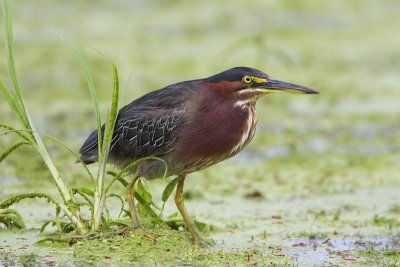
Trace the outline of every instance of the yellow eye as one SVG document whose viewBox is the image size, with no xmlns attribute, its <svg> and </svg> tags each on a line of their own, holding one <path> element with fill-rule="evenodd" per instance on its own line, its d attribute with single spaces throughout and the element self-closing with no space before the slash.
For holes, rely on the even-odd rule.
<svg viewBox="0 0 400 267">
<path fill-rule="evenodd" d="M 242 81 L 247 84 L 250 84 L 252 82 L 252 78 L 251 77 L 246 75 L 247 76 L 243 76 Z"/>
</svg>

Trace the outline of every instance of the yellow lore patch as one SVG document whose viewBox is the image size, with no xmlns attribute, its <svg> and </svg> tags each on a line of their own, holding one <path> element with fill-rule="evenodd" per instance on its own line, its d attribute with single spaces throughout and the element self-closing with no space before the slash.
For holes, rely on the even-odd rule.
<svg viewBox="0 0 400 267">
<path fill-rule="evenodd" d="M 251 76 L 252 80 L 253 81 L 257 83 L 267 82 L 267 79 L 265 78 L 260 78 L 255 76 Z"/>
</svg>

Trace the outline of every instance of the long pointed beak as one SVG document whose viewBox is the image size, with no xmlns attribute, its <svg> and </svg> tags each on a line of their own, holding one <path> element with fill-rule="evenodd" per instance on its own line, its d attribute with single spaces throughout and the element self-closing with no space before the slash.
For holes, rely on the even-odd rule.
<svg viewBox="0 0 400 267">
<path fill-rule="evenodd" d="M 273 80 L 271 79 L 266 82 L 257 83 L 254 87 L 265 93 L 284 92 L 295 94 L 318 94 L 320 93 L 316 91 L 307 87 L 278 80 Z"/>
</svg>

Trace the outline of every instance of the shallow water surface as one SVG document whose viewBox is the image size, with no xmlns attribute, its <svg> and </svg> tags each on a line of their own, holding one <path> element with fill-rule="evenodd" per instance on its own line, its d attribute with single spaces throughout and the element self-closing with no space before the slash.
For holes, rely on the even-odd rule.
<svg viewBox="0 0 400 267">
<path fill-rule="evenodd" d="M 373 251 L 382 252 L 390 250 L 396 251 L 400 249 L 400 234 L 390 225 L 381 224 L 376 221 L 375 215 L 390 216 L 389 208 L 400 202 L 400 188 L 390 188 L 384 187 L 340 194 L 303 197 L 286 197 L 271 199 L 262 198 L 250 199 L 242 197 L 217 197 L 201 201 L 188 201 L 188 206 L 191 212 L 199 219 L 218 226 L 219 230 L 209 234 L 207 238 L 214 240 L 215 244 L 209 248 L 216 253 L 221 250 L 225 253 L 240 253 L 244 251 L 257 251 L 269 258 L 286 258 L 300 266 L 317 266 L 333 264 L 364 262 L 366 258 L 358 252 L 367 251 Z M 79 264 L 86 260 L 73 257 L 74 248 L 64 244 L 34 244 L 45 236 L 39 234 L 37 229 L 14 233 L 1 231 L 0 248 L 0 256 L 3 264 L 22 263 L 26 261 L 49 265 L 56 264 Z M 107 261 L 112 262 L 113 255 L 112 251 L 105 257 L 111 257 Z M 173 206 L 168 206 L 166 212 L 174 211 Z M 342 211 L 340 215 L 334 214 L 338 210 Z M 43 212 L 34 213 L 40 216 Z"/>
</svg>

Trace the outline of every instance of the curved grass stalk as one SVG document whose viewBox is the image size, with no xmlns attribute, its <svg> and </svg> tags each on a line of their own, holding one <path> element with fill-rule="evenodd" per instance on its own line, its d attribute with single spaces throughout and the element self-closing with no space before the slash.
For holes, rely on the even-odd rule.
<svg viewBox="0 0 400 267">
<path fill-rule="evenodd" d="M 44 135 L 57 143 L 62 145 L 65 148 L 75 157 L 78 162 L 82 164 L 93 183 L 94 186 L 95 184 L 95 180 L 93 175 L 90 171 L 87 166 L 74 151 L 61 141 L 54 137 L 48 134 Z M 33 132 L 33 130 L 28 129 L 22 130 L 18 130 L 12 127 L 5 125 L 0 124 L 0 128 L 2 127 L 8 129 L 9 129 L 9 131 L 1 133 L 0 134 L 1 135 L 11 133 L 16 133 L 20 136 L 25 139 L 28 144 L 29 144 L 33 143 L 30 141 L 29 137 L 23 134 L 24 131 L 29 132 Z M 1 161 L 1 155 L 0 157 L 0 163 Z"/>
<path fill-rule="evenodd" d="M 93 202 L 89 199 L 86 188 L 72 188 L 72 194 L 78 194 L 83 198 L 84 198 L 86 202 L 85 204 L 89 207 L 90 213 L 91 215 L 90 220 L 93 221 L 94 213 L 94 206 Z M 92 193 L 91 196 L 94 196 Z"/>
<path fill-rule="evenodd" d="M 125 188 L 128 184 L 128 183 L 121 175 L 121 174 L 111 171 L 107 171 L 107 175 L 108 174 L 114 177 L 113 178 L 109 183 L 108 183 L 106 187 L 105 192 L 108 192 L 110 187 L 112 186 L 114 182 L 118 180 Z"/>
<path fill-rule="evenodd" d="M 152 197 L 149 191 L 148 190 L 143 184 L 141 179 L 138 179 L 137 183 L 136 190 L 143 198 L 146 202 L 147 203 L 151 203 L 152 201 Z M 146 186 L 147 188 L 147 185 Z"/>
<path fill-rule="evenodd" d="M 80 158 L 75 152 L 62 142 L 56 138 L 52 136 L 47 134 L 46 136 L 59 144 L 60 144 L 66 148 L 77 160 L 77 162 L 81 163 L 81 164 L 84 168 L 89 176 L 94 186 L 96 185 L 95 179 L 93 175 L 87 166 Z"/>
<path fill-rule="evenodd" d="M 87 204 L 93 208 L 93 204 L 91 200 L 89 198 L 85 192 L 83 192 L 82 188 L 72 188 L 72 194 L 79 194 L 87 203 Z"/>
<path fill-rule="evenodd" d="M 116 194 L 112 193 L 108 195 L 107 198 L 114 197 L 120 200 L 121 204 L 120 214 L 119 212 L 117 219 L 118 221 L 124 210 L 124 202 L 121 196 L 120 196 Z"/>
<path fill-rule="evenodd" d="M 58 231 L 61 233 L 62 231 L 62 227 L 60 222 L 56 220 L 49 220 L 44 223 L 43 224 L 40 229 L 40 233 L 43 233 L 46 227 L 52 223 L 54 225 L 52 226 L 57 226 Z"/>
<path fill-rule="evenodd" d="M 2 223 L 9 229 L 13 227 L 15 227 L 21 229 L 25 229 L 26 227 L 22 217 L 18 211 L 11 209 L 7 209 L 3 211 L 0 211 L 0 223 Z"/>
<path fill-rule="evenodd" d="M 161 224 L 165 224 L 163 220 L 157 215 L 146 201 L 136 190 L 134 193 L 134 195 L 135 197 L 142 206 L 148 215 L 149 214 L 157 223 Z"/>
<path fill-rule="evenodd" d="M 166 177 L 168 173 L 168 166 L 166 162 L 162 159 L 157 157 L 150 157 L 152 156 L 148 157 L 142 158 L 131 163 L 117 173 L 109 172 L 108 173 L 114 177 L 108 184 L 105 188 L 103 194 L 107 194 L 107 193 L 116 180 L 120 181 L 125 187 L 128 184 L 122 177 L 123 174 L 127 172 L 131 169 L 136 165 L 146 160 L 158 160 L 164 163 L 165 167 L 165 170 L 162 178 Z M 145 199 L 145 197 L 141 195 L 138 191 L 134 191 L 134 196 L 137 200 L 143 207 L 146 213 L 151 217 L 158 223 L 163 224 L 164 222 L 159 215 L 156 214 L 150 206 L 151 204 L 156 207 L 157 207 L 152 200 L 149 204 Z"/>
<path fill-rule="evenodd" d="M 25 193 L 23 194 L 16 195 L 12 197 L 11 197 L 0 203 L 0 209 L 6 209 L 12 205 L 13 205 L 19 202 L 24 199 L 33 198 L 44 198 L 48 200 L 49 202 L 54 204 L 64 212 L 69 219 L 75 223 L 78 227 L 78 229 L 82 229 L 85 230 L 85 228 L 81 221 L 75 217 L 66 205 L 55 200 L 54 198 L 47 194 L 41 193 Z"/>
<path fill-rule="evenodd" d="M 4 128 L 10 130 L 5 132 L 0 133 L 0 135 L 4 135 L 10 133 L 15 133 L 26 141 L 30 143 L 32 143 L 34 142 L 33 139 L 23 133 L 25 131 L 32 131 L 27 129 L 23 130 L 19 130 L 10 126 L 2 124 L 0 124 L 0 128 Z"/>
<path fill-rule="evenodd" d="M 43 143 L 41 143 L 43 147 L 34 142 L 25 141 L 20 143 L 27 143 L 31 145 L 41 156 L 50 171 L 60 193 L 63 198 L 64 202 L 68 205 L 73 204 L 72 198 L 63 182 L 63 181 L 52 161 Z M 61 209 L 62 205 L 64 208 L 63 210 L 67 215 L 70 219 L 76 223 L 80 231 L 84 233 L 86 231 L 80 219 L 79 211 L 74 212 L 69 210 L 68 207 L 60 203 L 58 205 Z M 0 127 L 11 129 L 10 132 L 15 132 L 23 138 L 27 138 L 29 140 L 31 139 L 22 133 L 22 131 L 35 132 L 32 130 L 27 129 L 25 130 L 17 130 L 11 127 L 4 125 L 0 125 Z M 36 134 L 41 142 L 41 139 L 37 131 Z M 66 201 L 65 195 L 71 197 Z M 60 187 L 57 181 L 62 182 Z M 63 189 L 67 191 L 62 192 L 61 188 L 65 188 Z M 2 154 L 7 154 L 7 151 L 4 153 Z M 58 174 L 56 177 L 53 175 Z M 8 149 L 12 149 L 12 147 Z"/>
<path fill-rule="evenodd" d="M 77 225 L 80 232 L 85 233 L 86 230 L 82 222 L 79 209 L 73 207 L 76 206 L 69 191 L 68 190 L 60 174 L 54 164 L 38 133 L 34 130 L 34 136 L 38 143 L 38 145 L 34 146 L 43 159 L 47 167 L 51 173 L 53 179 L 56 184 L 57 188 L 61 195 L 65 204 L 58 203 L 60 207 L 69 218 Z"/>
<path fill-rule="evenodd" d="M 152 156 L 148 157 L 142 158 L 131 163 L 125 167 L 117 173 L 115 174 L 110 172 L 108 173 L 114 176 L 114 177 L 108 184 L 105 188 L 104 190 L 104 194 L 106 194 L 109 190 L 115 181 L 120 179 L 124 173 L 128 172 L 131 169 L 136 165 L 146 160 L 158 160 L 164 163 L 166 167 L 163 175 L 162 179 L 166 177 L 167 177 L 168 171 L 168 166 L 166 162 L 162 159 L 157 157 L 150 157 Z M 124 180 L 126 184 L 122 183 L 125 187 L 128 183 Z"/>
<path fill-rule="evenodd" d="M 24 145 L 30 144 L 26 141 L 22 141 L 22 142 L 17 143 L 9 147 L 6 151 L 1 154 L 0 155 L 0 162 L 1 162 L 14 151 L 20 147 Z"/>
<path fill-rule="evenodd" d="M 65 203 L 67 204 L 72 202 L 72 197 L 69 192 L 61 176 L 53 162 L 47 150 L 44 145 L 40 136 L 37 132 L 35 127 L 32 125 L 33 134 L 35 139 L 37 143 L 37 145 L 33 145 L 43 159 L 47 167 L 51 173 L 54 181 L 56 184 L 57 188 L 61 195 Z"/>
</svg>

